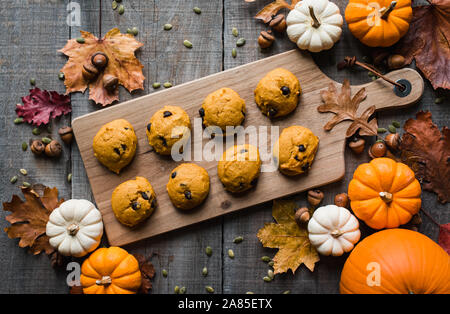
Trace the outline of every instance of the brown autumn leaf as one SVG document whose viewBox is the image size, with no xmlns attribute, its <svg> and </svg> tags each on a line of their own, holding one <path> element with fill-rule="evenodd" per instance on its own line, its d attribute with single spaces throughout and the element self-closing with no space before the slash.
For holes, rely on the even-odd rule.
<svg viewBox="0 0 450 314">
<path fill-rule="evenodd" d="M 428 0 L 429 5 L 418 6 L 413 8 L 413 17 L 407 33 L 402 39 L 397 46 L 397 52 L 406 57 L 406 64 L 411 63 L 415 58 L 417 68 L 419 68 L 435 89 L 439 88 L 450 89 L 450 0 Z"/>
<path fill-rule="evenodd" d="M 321 92 L 321 96 L 324 103 L 317 108 L 320 113 L 331 112 L 337 114 L 323 127 L 327 131 L 332 130 L 335 125 L 345 120 L 350 120 L 354 122 L 347 128 L 346 136 L 350 137 L 360 129 L 359 135 L 365 136 L 377 135 L 378 126 L 376 118 L 369 120 L 372 115 L 375 111 L 376 107 L 372 106 L 368 108 L 358 118 L 357 113 L 358 106 L 367 96 L 365 88 L 360 89 L 351 99 L 350 80 L 345 79 L 342 86 L 340 94 L 337 90 L 336 86 L 331 82 L 328 89 Z"/>
<path fill-rule="evenodd" d="M 273 205 L 272 214 L 277 223 L 266 223 L 265 226 L 258 231 L 257 235 L 264 247 L 275 248 L 279 249 L 273 259 L 274 263 L 274 274 L 284 273 L 291 269 L 292 273 L 295 273 L 296 269 L 303 263 L 310 271 L 314 271 L 315 263 L 320 260 L 319 256 L 316 250 L 310 243 L 306 228 L 300 228 L 296 222 L 294 216 L 294 212 L 296 205 L 292 200 L 274 200 Z"/>
<path fill-rule="evenodd" d="M 146 258 L 141 254 L 133 254 L 134 256 L 137 260 L 139 264 L 139 269 L 140 267 L 142 281 L 141 286 L 138 292 L 142 294 L 148 294 L 152 288 L 152 283 L 151 281 L 155 274 L 155 270 L 153 265 L 148 258 Z"/>
<path fill-rule="evenodd" d="M 449 254 L 450 254 L 450 223 L 446 223 L 448 224 L 440 225 L 438 240 L 438 244 Z"/>
<path fill-rule="evenodd" d="M 442 132 L 439 129 L 432 121 L 430 112 L 425 112 L 421 111 L 416 114 L 416 119 L 408 119 L 404 126 L 405 133 L 403 134 L 400 147 L 401 157 L 404 163 L 411 167 L 424 190 L 433 191 L 438 195 L 438 199 L 441 203 L 445 203 L 449 201 L 450 195 L 450 131 L 449 127 L 443 127 Z"/>
<path fill-rule="evenodd" d="M 101 39 L 86 31 L 80 31 L 85 43 L 78 43 L 76 39 L 72 39 L 68 41 L 64 48 L 58 51 L 60 51 L 70 58 L 61 70 L 65 76 L 66 94 L 74 92 L 84 92 L 89 86 L 89 98 L 99 104 L 105 106 L 119 99 L 118 85 L 112 92 L 108 92 L 103 85 L 103 77 L 108 74 L 117 77 L 119 84 L 124 86 L 130 92 L 139 89 L 144 89 L 143 82 L 145 78 L 142 72 L 143 66 L 135 55 L 135 51 L 143 45 L 139 42 L 130 34 L 121 34 L 118 28 L 113 28 Z M 105 69 L 91 82 L 87 82 L 82 75 L 82 71 L 83 65 L 90 63 L 92 55 L 100 51 L 108 56 L 108 63 Z"/>
<path fill-rule="evenodd" d="M 261 20 L 265 23 L 266 23 L 270 22 L 273 17 L 277 14 L 280 9 L 286 8 L 290 10 L 292 10 L 295 6 L 301 0 L 292 0 L 290 4 L 284 0 L 275 0 L 267 5 L 261 10 L 256 14 L 255 18 Z M 250 0 L 251 1 L 246 0 L 246 2 L 255 2 Z"/>
<path fill-rule="evenodd" d="M 46 225 L 48 221 L 50 213 L 65 200 L 58 200 L 58 192 L 57 188 L 45 188 L 42 194 L 31 188 L 21 188 L 26 201 L 22 201 L 17 195 L 13 195 L 11 202 L 7 202 L 3 203 L 3 209 L 12 213 L 4 218 L 12 225 L 4 229 L 10 239 L 20 238 L 19 247 L 29 247 L 29 251 L 33 254 L 36 255 L 44 251 L 48 256 L 56 250 L 49 244 L 49 240 L 46 234 Z"/>
</svg>

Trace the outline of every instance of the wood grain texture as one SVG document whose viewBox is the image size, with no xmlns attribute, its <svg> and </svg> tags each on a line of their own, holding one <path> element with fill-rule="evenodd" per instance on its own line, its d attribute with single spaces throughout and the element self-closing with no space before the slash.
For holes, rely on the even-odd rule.
<svg viewBox="0 0 450 314">
<path fill-rule="evenodd" d="M 333 115 L 332 113 L 322 114 L 317 111 L 317 107 L 321 102 L 320 91 L 331 83 L 338 85 L 324 75 L 315 64 L 310 56 L 295 49 L 291 51 L 191 82 L 163 91 L 136 99 L 77 118 L 73 122 L 74 131 L 97 204 L 102 213 L 108 240 L 111 245 L 123 245 L 170 231 L 264 202 L 337 181 L 343 177 L 345 172 L 344 161 L 345 132 L 350 122 L 341 123 L 330 132 L 324 131 L 323 126 Z M 211 179 L 210 195 L 201 207 L 191 212 L 183 212 L 176 209 L 171 203 L 165 190 L 165 186 L 172 170 L 177 165 L 172 159 L 159 156 L 148 146 L 145 131 L 149 118 L 165 105 L 179 105 L 190 115 L 191 119 L 197 118 L 197 127 L 193 124 L 192 143 L 193 149 L 202 142 L 204 147 L 209 140 L 198 136 L 194 132 L 202 131 L 198 111 L 204 98 L 210 93 L 222 87 L 232 88 L 245 100 L 247 113 L 244 127 L 253 127 L 278 125 L 281 129 L 295 124 L 309 127 L 320 139 L 319 150 L 308 176 L 287 177 L 276 171 L 262 172 L 256 187 L 244 195 L 232 195 L 224 190 L 217 176 L 217 160 L 207 161 L 204 155 L 199 158 L 192 152 L 191 157 L 207 170 Z M 302 88 L 302 93 L 297 110 L 289 116 L 271 122 L 261 114 L 253 100 L 253 91 L 259 80 L 272 70 L 279 67 L 286 68 L 299 78 Z M 116 119 L 127 119 L 134 126 L 138 139 L 138 148 L 134 160 L 119 176 L 111 172 L 99 163 L 93 154 L 92 146 L 93 138 L 102 125 Z M 148 220 L 138 227 L 131 229 L 120 224 L 116 219 L 111 209 L 111 194 L 117 185 L 136 176 L 143 176 L 149 179 L 155 190 L 159 204 L 157 209 Z M 358 113 L 362 113 L 370 106 L 375 106 L 380 109 L 402 107 L 418 101 L 423 91 L 423 81 L 418 73 L 410 69 L 403 69 L 388 74 L 395 80 L 402 78 L 409 80 L 413 86 L 411 94 L 402 98 L 395 96 L 392 86 L 380 80 L 365 85 L 368 96 L 361 104 Z M 273 141 L 267 143 L 270 158 Z M 363 86 L 354 86 L 351 90 L 355 93 Z"/>
</svg>

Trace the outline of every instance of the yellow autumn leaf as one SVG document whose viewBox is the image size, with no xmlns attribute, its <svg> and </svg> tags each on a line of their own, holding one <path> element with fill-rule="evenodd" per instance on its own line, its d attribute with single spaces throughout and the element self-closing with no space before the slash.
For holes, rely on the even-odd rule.
<svg viewBox="0 0 450 314">
<path fill-rule="evenodd" d="M 273 204 L 272 214 L 277 223 L 266 223 L 264 227 L 259 230 L 257 235 L 264 247 L 275 248 L 279 249 L 273 260 L 274 264 L 273 268 L 275 274 L 288 272 L 289 268 L 294 273 L 299 266 L 303 263 L 310 271 L 314 271 L 315 263 L 320 260 L 319 256 L 316 250 L 311 244 L 308 237 L 308 232 L 306 227 L 299 227 L 294 218 L 294 212 L 296 205 L 292 200 L 275 200 Z"/>
</svg>

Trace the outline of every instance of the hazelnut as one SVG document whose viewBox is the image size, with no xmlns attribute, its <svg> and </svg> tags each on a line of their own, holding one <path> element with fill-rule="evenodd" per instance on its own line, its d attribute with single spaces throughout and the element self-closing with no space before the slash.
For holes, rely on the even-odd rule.
<svg viewBox="0 0 450 314">
<path fill-rule="evenodd" d="M 307 194 L 307 199 L 310 205 L 314 207 L 318 206 L 321 202 L 323 200 L 324 196 L 323 192 L 319 190 L 309 190 Z"/>
<path fill-rule="evenodd" d="M 357 154 L 361 154 L 364 150 L 365 146 L 365 140 L 361 138 L 356 138 L 356 137 L 351 141 L 350 141 L 348 145 L 352 150 L 353 152 Z"/>
<path fill-rule="evenodd" d="M 405 59 L 402 55 L 394 54 L 395 55 L 390 55 L 387 60 L 387 64 L 389 69 L 398 69 L 404 66 L 405 64 Z"/>
<path fill-rule="evenodd" d="M 118 78 L 115 76 L 110 74 L 106 74 L 103 78 L 103 85 L 105 89 L 109 92 L 113 92 L 117 87 L 119 82 Z"/>
<path fill-rule="evenodd" d="M 54 140 L 52 140 L 49 144 L 45 146 L 45 154 L 49 157 L 58 157 L 60 156 L 62 151 L 62 147 L 60 143 L 58 141 Z"/>
<path fill-rule="evenodd" d="M 262 31 L 258 39 L 258 43 L 260 47 L 264 49 L 270 47 L 272 44 L 274 42 L 275 38 L 272 34 L 271 36 L 271 31 Z"/>
<path fill-rule="evenodd" d="M 347 193 L 340 193 L 342 194 L 337 194 L 334 199 L 334 204 L 337 206 L 347 208 L 349 200 Z"/>
<path fill-rule="evenodd" d="M 59 134 L 61 138 L 64 143 L 69 144 L 72 142 L 73 138 L 73 131 L 71 127 L 69 126 L 65 126 L 67 127 L 63 127 L 58 130 L 58 134 Z"/>
<path fill-rule="evenodd" d="M 87 63 L 83 65 L 82 70 L 82 75 L 85 80 L 89 82 L 90 81 L 91 81 L 97 77 L 99 72 L 98 71 L 98 70 L 94 65 L 90 63 Z"/>
<path fill-rule="evenodd" d="M 107 55 L 102 52 L 97 52 L 91 56 L 91 62 L 97 69 L 102 70 L 106 67 L 108 63 L 108 59 Z"/>
<path fill-rule="evenodd" d="M 33 154 L 38 155 L 42 155 L 45 149 L 45 147 L 44 143 L 40 140 L 33 140 L 30 145 L 31 150 Z"/>
<path fill-rule="evenodd" d="M 295 220 L 299 226 L 301 226 L 308 222 L 310 219 L 310 214 L 308 208 L 304 207 L 297 209 L 297 211 L 295 213 Z"/>
<path fill-rule="evenodd" d="M 274 16 L 270 22 L 269 25 L 271 28 L 277 32 L 281 32 L 280 33 L 285 31 L 287 26 L 286 24 L 285 17 L 283 14 L 279 14 L 275 16 Z"/>
<path fill-rule="evenodd" d="M 382 141 L 377 141 L 377 142 L 373 144 L 369 150 L 369 155 L 372 159 L 382 157 L 386 155 L 387 149 L 386 144 Z"/>
<path fill-rule="evenodd" d="M 390 134 L 385 137 L 385 142 L 388 147 L 394 150 L 396 150 L 399 148 L 400 140 L 400 135 L 397 133 L 393 133 L 395 134 Z"/>
</svg>

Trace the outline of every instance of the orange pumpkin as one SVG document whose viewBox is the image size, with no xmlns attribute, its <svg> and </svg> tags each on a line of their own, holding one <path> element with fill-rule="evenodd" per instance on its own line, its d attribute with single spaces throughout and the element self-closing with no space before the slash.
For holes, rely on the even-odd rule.
<svg viewBox="0 0 450 314">
<path fill-rule="evenodd" d="M 116 247 L 102 248 L 98 249 L 93 253 L 83 262 L 81 270 L 81 282 L 83 289 L 83 293 L 88 294 L 135 294 L 141 285 L 141 274 L 138 262 L 135 257 L 122 248 Z"/>
<path fill-rule="evenodd" d="M 394 44 L 407 33 L 412 16 L 411 0 L 399 0 L 395 1 L 389 0 L 350 0 L 345 11 L 345 16 L 349 29 L 353 35 L 357 38 L 364 44 L 371 47 L 388 47 Z"/>
<path fill-rule="evenodd" d="M 348 192 L 351 207 L 356 216 L 372 228 L 376 229 L 389 228 L 394 228 L 406 223 L 420 210 L 421 204 L 421 187 L 412 170 L 406 165 L 395 161 L 389 158 L 375 158 L 369 163 L 362 164 L 357 168 L 349 185 Z"/>
<path fill-rule="evenodd" d="M 344 294 L 376 294 L 380 293 L 389 294 L 426 294 L 433 293 L 446 294 L 450 293 L 450 257 L 442 248 L 429 238 L 417 232 L 404 229 L 388 229 L 373 234 L 364 239 L 355 247 L 346 261 L 341 275 L 340 286 L 340 292 Z"/>
</svg>

